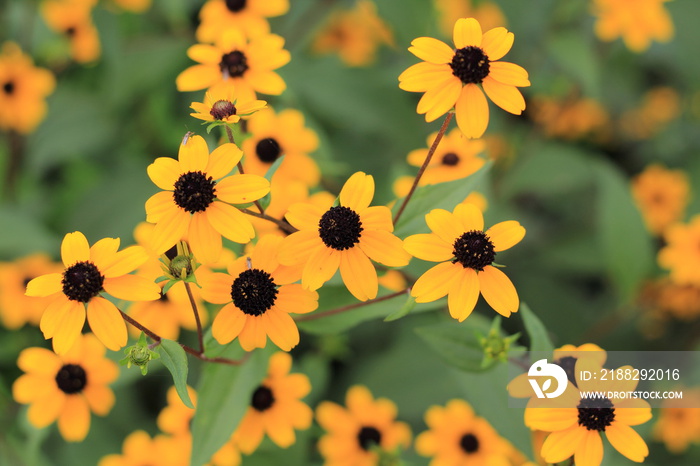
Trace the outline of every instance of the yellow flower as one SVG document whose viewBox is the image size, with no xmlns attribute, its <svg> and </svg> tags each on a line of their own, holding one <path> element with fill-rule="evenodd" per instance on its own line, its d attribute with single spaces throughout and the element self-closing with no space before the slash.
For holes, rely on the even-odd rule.
<svg viewBox="0 0 700 466">
<path fill-rule="evenodd" d="M 209 0 L 202 7 L 199 14 L 201 22 L 196 32 L 196 37 L 199 42 L 215 42 L 223 30 L 231 28 L 240 29 L 246 36 L 251 37 L 271 32 L 268 21 L 264 18 L 280 16 L 287 13 L 289 9 L 289 0 Z"/>
<path fill-rule="evenodd" d="M 0 56 L 0 130 L 13 130 L 25 134 L 32 132 L 45 116 L 47 112 L 46 97 L 53 92 L 55 85 L 55 79 L 52 73 L 46 69 L 34 67 L 32 59 L 28 56 L 23 54 L 18 45 L 12 42 L 4 42 Z"/>
<path fill-rule="evenodd" d="M 61 255 L 65 269 L 63 273 L 51 273 L 32 279 L 27 285 L 27 296 L 54 297 L 41 317 L 40 327 L 46 339 L 53 338 L 53 348 L 59 354 L 66 354 L 78 338 L 85 322 L 87 306 L 87 319 L 93 333 L 108 349 L 117 350 L 127 343 L 127 330 L 119 310 L 112 302 L 100 296 L 102 292 L 126 301 L 145 301 L 158 299 L 160 294 L 158 285 L 142 277 L 128 274 L 148 259 L 142 247 L 132 246 L 117 252 L 121 240 L 113 238 L 104 238 L 90 247 L 86 238 L 80 231 L 66 234 L 61 245 Z"/>
<path fill-rule="evenodd" d="M 270 34 L 259 35 L 249 39 L 238 29 L 228 29 L 219 36 L 214 45 L 204 44 L 197 44 L 190 47 L 187 52 L 190 58 L 199 63 L 181 72 L 175 80 L 179 91 L 194 91 L 211 87 L 222 82 L 232 82 L 241 101 L 256 100 L 256 92 L 265 94 L 278 95 L 285 90 L 286 84 L 278 74 L 273 71 L 289 62 L 290 58 L 289 52 L 283 49 L 284 39 L 278 35 Z"/>
<path fill-rule="evenodd" d="M 243 349 L 247 351 L 265 347 L 268 337 L 284 351 L 289 351 L 299 343 L 299 331 L 289 313 L 307 313 L 316 310 L 318 297 L 316 292 L 303 289 L 301 285 L 292 283 L 299 279 L 299 268 L 282 266 L 276 258 L 282 242 L 282 237 L 269 235 L 260 239 L 250 255 L 250 263 L 245 256 L 229 265 L 227 274 L 220 273 L 206 274 L 201 277 L 202 295 L 206 301 L 216 304 L 226 304 L 216 316 L 212 325 L 212 334 L 219 343 L 227 344 L 237 337 Z"/>
<path fill-rule="evenodd" d="M 640 106 L 627 111 L 620 117 L 620 125 L 623 132 L 633 138 L 640 140 L 647 139 L 655 135 L 664 129 L 668 123 L 678 117 L 682 110 L 681 103 L 681 98 L 676 90 L 670 87 L 660 86 L 651 89 L 646 93 Z"/>
<path fill-rule="evenodd" d="M 205 140 L 200 136 L 193 136 L 180 146 L 178 160 L 160 157 L 146 169 L 150 178 L 162 191 L 152 196 L 146 203 L 147 222 L 156 223 L 152 238 L 152 247 L 159 254 L 170 248 L 186 234 L 192 251 L 197 259 L 203 263 L 216 262 L 222 250 L 221 235 L 237 243 L 246 243 L 256 235 L 246 215 L 230 204 L 250 203 L 266 195 L 269 191 L 269 182 L 262 177 L 249 174 L 228 176 L 242 156 L 240 149 L 229 143 L 221 145 L 210 154 Z"/>
<path fill-rule="evenodd" d="M 489 29 L 497 27 L 501 25 L 506 25 L 506 19 L 498 5 L 488 0 L 480 0 L 473 2 L 470 0 L 435 0 L 434 3 L 439 16 L 439 23 L 441 31 L 446 35 L 451 35 L 454 23 L 460 18 L 470 17 L 474 17 L 484 28 Z"/>
<path fill-rule="evenodd" d="M 162 409 L 157 418 L 157 422 L 158 428 L 163 432 L 175 436 L 190 433 L 190 423 L 195 414 L 195 410 L 184 405 L 181 400 L 174 386 L 168 389 L 166 396 L 167 402 L 167 406 Z M 195 407 L 197 402 L 197 395 L 194 389 L 188 386 L 187 389 L 190 399 Z"/>
<path fill-rule="evenodd" d="M 281 156 L 285 158 L 273 177 L 273 181 L 301 180 L 309 187 L 315 186 L 320 181 L 320 171 L 316 163 L 308 154 L 316 150 L 319 144 L 318 137 L 315 132 L 305 126 L 303 114 L 297 110 L 287 109 L 276 114 L 273 109 L 266 109 L 251 116 L 248 122 L 247 130 L 252 134 L 242 143 L 242 149 L 245 155 L 244 162 L 245 172 L 263 176 L 274 162 Z"/>
<path fill-rule="evenodd" d="M 433 406 L 425 413 L 425 420 L 429 430 L 418 435 L 415 448 L 420 455 L 434 457 L 430 466 L 447 465 L 473 466 L 490 465 L 508 465 L 512 446 L 502 438 L 486 420 L 476 415 L 470 405 L 462 400 L 455 399 L 448 402 L 444 408 L 440 406 Z"/>
<path fill-rule="evenodd" d="M 603 106 L 593 99 L 576 98 L 560 101 L 554 98 L 543 96 L 536 96 L 531 103 L 531 114 L 534 121 L 541 126 L 545 134 L 550 137 L 557 137 L 570 140 L 575 140 L 590 136 L 600 138 L 604 136 L 609 129 L 610 121 L 609 115 Z"/>
<path fill-rule="evenodd" d="M 409 426 L 402 422 L 396 421 L 397 409 L 393 402 L 385 398 L 374 399 L 369 390 L 364 386 L 356 385 L 349 389 L 346 396 L 346 409 L 332 402 L 324 401 L 319 404 L 316 411 L 316 418 L 321 427 L 328 432 L 319 439 L 318 449 L 328 465 L 350 464 L 354 466 L 373 466 L 377 464 L 378 456 L 374 449 L 378 448 L 385 452 L 394 453 L 399 447 L 406 448 L 410 445 L 411 435 Z"/>
<path fill-rule="evenodd" d="M 682 219 L 687 205 L 689 201 L 690 189 L 688 177 L 683 170 L 670 170 L 658 164 L 651 164 L 632 180 L 632 193 L 636 203 L 642 214 L 647 227 L 653 234 L 661 234 L 669 225 Z"/>
<path fill-rule="evenodd" d="M 687 284 L 700 285 L 700 249 L 698 245 L 700 241 L 700 215 L 695 215 L 688 224 L 676 223 L 666 228 L 663 235 L 667 245 L 659 251 L 657 258 L 659 264 L 662 268 L 670 270 L 670 279 L 677 284 Z"/>
<path fill-rule="evenodd" d="M 189 465 L 191 444 L 178 438 L 162 435 L 158 435 L 152 438 L 145 431 L 137 430 L 129 435 L 124 441 L 122 449 L 123 453 L 107 455 L 99 461 L 98 466 L 185 466 Z"/>
<path fill-rule="evenodd" d="M 65 36 L 70 44 L 71 55 L 77 63 L 87 63 L 99 59 L 101 48 L 97 30 L 92 21 L 91 14 L 94 2 L 83 0 L 45 0 L 41 5 L 41 13 L 50 29 Z"/>
<path fill-rule="evenodd" d="M 295 430 L 303 430 L 309 428 L 312 422 L 313 412 L 302 400 L 311 390 L 311 385 L 307 376 L 300 373 L 290 373 L 292 362 L 291 356 L 286 353 L 279 352 L 271 355 L 267 376 L 252 394 L 250 405 L 233 436 L 234 441 L 238 444 L 240 451 L 246 454 L 250 454 L 258 448 L 266 433 L 276 445 L 282 448 L 287 448 L 296 442 Z"/>
<path fill-rule="evenodd" d="M 602 366 L 592 358 L 580 358 L 576 363 L 575 369 L 577 385 L 569 384 L 563 394 L 556 398 L 531 400 L 525 412 L 525 424 L 532 429 L 551 432 L 543 444 L 541 453 L 546 463 L 560 463 L 573 455 L 576 466 L 599 466 L 603 458 L 603 446 L 601 435 L 604 432 L 608 440 L 615 449 L 630 460 L 641 463 L 649 453 L 648 447 L 640 435 L 629 426 L 643 424 L 651 418 L 651 409 L 646 401 L 640 399 L 596 398 L 581 398 L 581 392 L 623 392 L 634 391 L 637 385 L 637 380 L 582 380 L 577 375 L 586 370 L 593 372 L 600 371 Z M 621 370 L 632 369 L 631 366 L 623 366 Z"/>
<path fill-rule="evenodd" d="M 486 150 L 486 142 L 482 140 L 465 140 L 459 129 L 454 128 L 442 139 L 421 179 L 421 185 L 435 184 L 467 177 L 480 169 L 486 161 L 479 156 Z M 408 164 L 419 168 L 424 162 L 430 147 L 437 136 L 436 132 L 427 137 L 427 147 L 411 151 L 407 157 Z"/>
<path fill-rule="evenodd" d="M 21 404 L 29 404 L 28 417 L 31 424 L 38 428 L 43 428 L 57 420 L 60 434 L 68 441 L 81 441 L 87 436 L 90 426 L 90 411 L 102 417 L 108 414 L 115 402 L 114 394 L 108 385 L 117 379 L 119 371 L 116 364 L 105 357 L 105 348 L 92 334 L 86 334 L 79 337 L 71 349 L 64 355 L 60 356 L 44 348 L 34 347 L 23 350 L 19 356 L 18 365 L 25 373 L 14 382 L 12 389 L 14 399 Z"/>
<path fill-rule="evenodd" d="M 612 41 L 621 37 L 628 48 L 635 52 L 642 52 L 650 46 L 652 40 L 667 42 L 672 38 L 674 31 L 673 23 L 668 12 L 662 4 L 669 0 L 593 0 L 592 11 L 597 18 L 594 29 L 597 36 L 604 41 Z"/>
<path fill-rule="evenodd" d="M 377 49 L 381 43 L 393 45 L 393 39 L 391 31 L 382 19 L 378 16 L 375 3 L 368 0 L 358 0 L 354 9 L 338 11 L 331 16 L 327 23 L 315 38 L 312 47 L 315 52 L 322 54 L 337 52 L 344 63 L 350 66 L 365 66 L 371 64 L 375 59 Z"/>
<path fill-rule="evenodd" d="M 409 51 L 424 61 L 410 67 L 399 76 L 399 88 L 412 92 L 425 92 L 417 107 L 418 114 L 424 114 L 427 122 L 433 121 L 454 107 L 459 128 L 467 138 L 479 138 L 485 133 L 489 118 L 488 104 L 481 88 L 496 105 L 513 114 L 521 114 L 525 107 L 525 100 L 517 87 L 530 86 L 527 71 L 515 64 L 499 61 L 512 47 L 514 35 L 502 27 L 492 29 L 483 34 L 479 22 L 473 18 L 461 18 L 455 24 L 453 34 L 455 49 L 434 38 L 422 37 L 413 40 Z"/>
<path fill-rule="evenodd" d="M 663 442 L 669 451 L 679 454 L 687 450 L 691 443 L 700 444 L 700 409 L 686 407 L 690 406 L 700 406 L 700 389 L 693 389 L 685 388 L 683 392 L 683 400 L 673 399 L 663 400 L 659 412 L 659 417 L 653 429 L 653 437 Z"/>
<path fill-rule="evenodd" d="M 461 322 L 471 314 L 481 293 L 489 305 L 497 312 L 506 317 L 518 311 L 519 303 L 517 292 L 509 278 L 492 264 L 497 253 L 508 249 L 520 242 L 525 234 L 525 229 L 516 221 L 501 222 L 484 231 L 483 215 L 474 204 L 458 204 L 452 213 L 442 209 L 435 209 L 426 215 L 426 222 L 433 233 L 408 236 L 404 242 L 404 249 L 419 259 L 441 263 L 430 269 L 418 278 L 411 291 L 418 303 L 434 301 L 448 295 L 448 305 L 451 316 Z"/>
<path fill-rule="evenodd" d="M 700 285 L 696 284 L 677 284 L 667 278 L 661 279 L 647 283 L 642 291 L 640 301 L 648 308 L 656 314 L 654 317 L 663 318 L 670 316 L 678 320 L 685 321 L 692 321 L 696 319 L 700 316 Z"/>
<path fill-rule="evenodd" d="M 190 107 L 196 112 L 189 115 L 205 121 L 223 121 L 227 123 L 236 123 L 240 121 L 241 117 L 246 117 L 266 107 L 267 103 L 261 100 L 245 101 L 239 101 L 234 90 L 234 86 L 229 82 L 224 82 L 211 88 L 206 92 L 204 101 L 203 103 L 193 102 Z"/>
<path fill-rule="evenodd" d="M 391 267 L 405 266 L 410 258 L 402 248 L 402 241 L 392 234 L 393 226 L 390 210 L 384 206 L 370 206 L 374 193 L 374 177 L 358 171 L 348 179 L 339 194 L 339 205 L 324 209 L 316 205 L 298 203 L 291 206 L 285 218 L 299 231 L 288 236 L 281 247 L 279 260 L 284 265 L 304 264 L 302 276 L 302 287 L 316 291 L 340 269 L 341 276 L 349 291 L 360 301 L 376 298 L 378 291 L 377 273 L 370 259 Z"/>
<path fill-rule="evenodd" d="M 52 262 L 48 256 L 41 253 L 37 253 L 18 259 L 13 262 L 0 263 L 0 320 L 6 328 L 13 330 L 19 328 L 26 324 L 39 325 L 42 314 L 53 299 L 49 297 L 41 298 L 25 296 L 26 286 L 32 279 L 44 274 L 61 272 L 63 268 L 60 264 Z"/>
</svg>

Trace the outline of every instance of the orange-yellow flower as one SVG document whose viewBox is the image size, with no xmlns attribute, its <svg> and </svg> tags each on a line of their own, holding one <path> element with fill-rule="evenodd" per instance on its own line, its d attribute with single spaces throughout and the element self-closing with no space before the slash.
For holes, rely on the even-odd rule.
<svg viewBox="0 0 700 466">
<path fill-rule="evenodd" d="M 190 47 L 187 52 L 188 56 L 199 64 L 190 67 L 178 75 L 175 82 L 179 91 L 193 91 L 211 87 L 222 82 L 231 81 L 241 101 L 256 100 L 256 93 L 279 95 L 285 90 L 286 84 L 274 70 L 288 63 L 290 59 L 289 51 L 283 49 L 284 39 L 280 36 L 272 34 L 259 35 L 249 39 L 238 29 L 227 29 L 219 36 L 214 45 L 204 44 L 197 44 Z"/>
<path fill-rule="evenodd" d="M 481 137 L 485 131 L 489 121 L 489 107 L 483 92 L 498 106 L 512 114 L 521 114 L 525 107 L 525 100 L 517 87 L 525 87 L 530 85 L 527 71 L 518 65 L 512 63 L 499 61 L 512 47 L 514 35 L 502 27 L 492 29 L 483 34 L 479 22 L 473 18 L 461 18 L 455 24 L 453 34 L 455 49 L 434 38 L 422 37 L 413 40 L 409 51 L 424 61 L 410 67 L 399 76 L 399 87 L 405 91 L 425 93 L 418 103 L 417 112 L 425 115 L 426 121 L 432 121 L 454 108 L 458 125 L 466 137 L 473 138 Z"/>
<path fill-rule="evenodd" d="M 348 179 L 339 194 L 339 205 L 325 208 L 305 203 L 298 203 L 291 206 L 286 218 L 292 225 L 300 230 L 285 238 L 279 257 L 281 263 L 287 265 L 304 264 L 302 276 L 302 287 L 316 291 L 340 269 L 341 276 L 349 291 L 360 301 L 376 298 L 378 291 L 377 273 L 370 259 L 391 267 L 406 266 L 410 258 L 403 249 L 401 240 L 392 234 L 393 226 L 390 210 L 384 206 L 370 206 L 374 193 L 374 177 L 358 171 Z"/>
<path fill-rule="evenodd" d="M 0 56 L 0 130 L 13 130 L 24 134 L 32 132 L 43 119 L 47 112 L 46 97 L 53 92 L 55 85 L 55 79 L 51 71 L 41 68 L 35 67 L 31 58 L 23 53 L 17 44 L 10 42 L 4 42 Z"/>
<path fill-rule="evenodd" d="M 79 337 L 70 350 L 62 357 L 44 348 L 34 347 L 25 349 L 19 354 L 18 365 L 25 373 L 15 381 L 12 388 L 14 400 L 23 404 L 29 404 L 28 417 L 31 424 L 38 428 L 43 428 L 57 420 L 60 434 L 68 441 L 81 441 L 87 436 L 90 426 L 90 412 L 103 416 L 108 414 L 115 402 L 114 394 L 108 385 L 117 379 L 119 371 L 115 363 L 105 357 L 105 348 L 91 333 Z"/>
<path fill-rule="evenodd" d="M 659 251 L 657 259 L 660 266 L 670 271 L 670 279 L 677 284 L 689 284 L 700 285 L 700 249 L 698 245 L 700 241 L 700 215 L 695 215 L 688 224 L 678 223 L 673 224 L 664 231 L 664 238 L 667 244 Z"/>
<path fill-rule="evenodd" d="M 95 2 L 88 0 L 46 0 L 40 4 L 42 15 L 50 29 L 64 35 L 69 40 L 71 55 L 77 63 L 87 63 L 99 59 L 101 48 L 97 29 L 92 22 L 91 11 Z"/>
<path fill-rule="evenodd" d="M 426 215 L 426 222 L 433 233 L 408 236 L 404 242 L 404 249 L 419 259 L 441 263 L 426 271 L 417 281 L 410 292 L 418 303 L 431 302 L 448 295 L 448 305 L 451 316 L 461 322 L 469 316 L 474 309 L 480 293 L 494 310 L 505 317 L 518 310 L 519 300 L 516 290 L 509 278 L 497 268 L 492 265 L 497 253 L 508 249 L 520 242 L 525 234 L 525 229 L 516 221 L 500 222 L 485 231 L 482 212 L 474 204 L 458 204 L 452 212 L 436 208 Z"/>
<path fill-rule="evenodd" d="M 595 33 L 602 41 L 612 41 L 621 37 L 628 48 L 635 52 L 641 52 L 647 49 L 651 44 L 652 40 L 667 42 L 672 38 L 674 31 L 673 23 L 669 14 L 662 4 L 669 0 L 593 0 L 592 10 L 597 19 L 595 26 Z"/>
<path fill-rule="evenodd" d="M 67 353 L 81 333 L 86 317 L 93 333 L 108 349 L 117 350 L 127 343 L 127 330 L 120 312 L 112 302 L 100 296 L 102 292 L 126 301 L 146 301 L 158 299 L 160 295 L 158 285 L 142 277 L 128 274 L 148 259 L 142 246 L 132 246 L 117 252 L 121 240 L 113 238 L 104 238 L 90 247 L 86 238 L 80 231 L 66 234 L 61 245 L 61 255 L 65 269 L 63 273 L 51 273 L 35 278 L 27 284 L 27 296 L 54 297 L 41 318 L 40 327 L 46 339 L 53 338 L 53 348 L 59 354 Z"/>
<path fill-rule="evenodd" d="M 269 193 L 269 182 L 262 177 L 250 174 L 236 174 L 228 176 L 241 158 L 242 153 L 233 143 L 222 144 L 210 154 L 205 140 L 200 136 L 191 136 L 180 145 L 178 160 L 160 157 L 146 169 L 150 178 L 161 190 L 146 201 L 147 221 L 156 224 L 152 236 L 151 247 L 159 254 L 169 249 L 186 234 L 193 254 L 202 263 L 216 262 L 222 250 L 222 235 L 234 242 L 246 243 L 255 236 L 255 231 L 245 214 L 230 204 L 243 204 L 253 202 Z"/>
<path fill-rule="evenodd" d="M 658 164 L 652 164 L 645 168 L 643 172 L 636 176 L 632 181 L 632 193 L 635 201 L 642 214 L 647 227 L 653 234 L 661 234 L 670 225 L 682 219 L 690 196 L 690 189 L 688 177 L 683 170 L 670 170 Z"/>
<path fill-rule="evenodd" d="M 246 36 L 251 37 L 262 34 L 270 33 L 270 27 L 266 18 L 279 16 L 285 14 L 289 9 L 289 0 L 209 0 L 202 7 L 199 14 L 201 22 L 196 32 L 196 37 L 199 42 L 215 42 L 222 31 L 231 28 L 240 29 Z"/>
<path fill-rule="evenodd" d="M 242 101 L 237 98 L 233 84 L 229 82 L 222 82 L 221 84 L 214 86 L 207 91 L 203 103 L 193 102 L 190 107 L 196 112 L 189 115 L 202 120 L 211 122 L 216 121 L 222 121 L 228 123 L 237 123 L 242 117 L 246 118 L 255 112 L 266 107 L 267 103 L 261 100 L 246 101 Z"/>
<path fill-rule="evenodd" d="M 122 454 L 113 454 L 107 455 L 100 459 L 97 466 L 140 466 L 144 465 L 163 466 L 185 466 L 189 465 L 191 442 L 184 441 L 180 438 L 163 435 L 157 435 L 152 438 L 144 431 L 138 430 L 133 432 L 123 441 Z"/>
<path fill-rule="evenodd" d="M 219 273 L 206 274 L 201 277 L 202 295 L 205 300 L 215 304 L 226 304 L 216 316 L 212 325 L 212 334 L 219 343 L 227 344 L 237 337 L 243 349 L 247 351 L 265 347 L 268 336 L 281 350 L 288 351 L 299 343 L 299 333 L 296 325 L 289 313 L 309 313 L 318 307 L 318 296 L 316 292 L 304 289 L 298 284 L 293 283 L 299 279 L 300 272 L 298 268 L 280 265 L 277 258 L 283 238 L 277 236 L 269 235 L 260 239 L 248 258 L 243 257 L 229 265 L 227 274 Z"/>
</svg>

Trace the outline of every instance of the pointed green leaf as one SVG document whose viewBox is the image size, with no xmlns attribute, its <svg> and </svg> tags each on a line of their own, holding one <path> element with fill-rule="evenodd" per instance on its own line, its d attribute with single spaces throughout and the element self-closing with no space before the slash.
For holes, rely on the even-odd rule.
<svg viewBox="0 0 700 466">
<path fill-rule="evenodd" d="M 544 325 L 527 304 L 521 302 L 520 312 L 525 328 L 530 340 L 530 346 L 529 350 L 535 352 L 553 352 L 554 346 Z"/>
<path fill-rule="evenodd" d="M 156 347 L 156 351 L 160 356 L 160 360 L 172 374 L 175 387 L 180 398 L 185 405 L 190 408 L 195 408 L 189 396 L 187 389 L 188 361 L 184 350 L 177 342 L 170 340 L 162 339 L 159 346 Z"/>
<path fill-rule="evenodd" d="M 397 320 L 409 314 L 412 309 L 416 306 L 416 301 L 414 297 L 409 294 L 405 303 L 400 307 L 387 316 L 384 320 L 386 322 Z"/>
</svg>

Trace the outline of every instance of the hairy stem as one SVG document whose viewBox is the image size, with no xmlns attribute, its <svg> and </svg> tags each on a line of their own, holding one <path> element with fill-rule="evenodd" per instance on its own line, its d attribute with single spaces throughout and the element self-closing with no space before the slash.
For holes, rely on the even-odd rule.
<svg viewBox="0 0 700 466">
<path fill-rule="evenodd" d="M 286 232 L 290 234 L 299 231 L 290 224 L 284 221 L 275 218 L 263 213 L 258 213 L 245 208 L 240 210 L 249 215 L 269 221 L 276 224 L 279 228 Z"/>
<path fill-rule="evenodd" d="M 203 331 L 201 322 L 196 303 L 189 284 L 188 282 L 183 282 L 187 292 L 190 303 L 194 313 L 197 329 L 197 333 L 199 345 L 200 353 L 204 353 Z"/>
</svg>

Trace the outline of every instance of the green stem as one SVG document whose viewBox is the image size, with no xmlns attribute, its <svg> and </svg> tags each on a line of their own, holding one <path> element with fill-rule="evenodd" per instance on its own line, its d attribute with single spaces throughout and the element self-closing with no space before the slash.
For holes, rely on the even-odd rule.
<svg viewBox="0 0 700 466">
<path fill-rule="evenodd" d="M 204 354 L 204 350 L 203 333 L 202 326 L 196 303 L 189 284 L 188 282 L 183 282 L 187 292 L 190 303 L 194 313 L 197 328 L 197 332 L 200 351 L 201 354 Z"/>
</svg>

